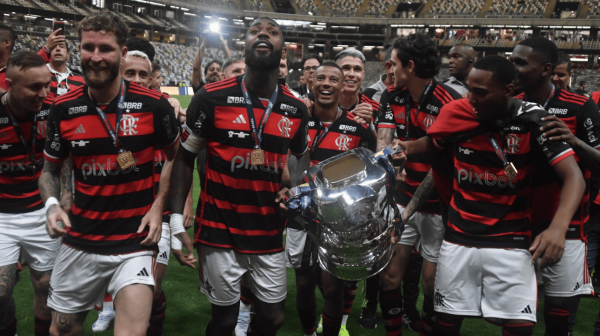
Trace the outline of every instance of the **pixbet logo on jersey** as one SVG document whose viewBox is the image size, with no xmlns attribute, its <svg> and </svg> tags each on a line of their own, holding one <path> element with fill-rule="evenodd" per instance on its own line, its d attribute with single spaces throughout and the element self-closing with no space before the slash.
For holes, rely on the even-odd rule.
<svg viewBox="0 0 600 336">
<path fill-rule="evenodd" d="M 265 156 L 265 161 L 263 165 L 253 166 L 250 163 L 250 153 L 247 153 L 245 158 L 241 156 L 236 156 L 232 158 L 230 169 L 232 173 L 237 169 L 256 170 L 260 169 L 265 172 L 276 174 L 284 167 L 283 159 L 279 159 L 279 162 L 273 161 L 269 161 L 267 156 Z"/>
<path fill-rule="evenodd" d="M 291 126 L 293 125 L 293 121 L 292 123 L 288 118 L 284 117 L 282 117 L 282 118 L 278 123 L 278 128 L 281 133 L 281 136 L 283 136 L 287 138 L 290 137 Z"/>
<path fill-rule="evenodd" d="M 26 171 L 26 162 L 22 161 L 0 161 L 0 173 L 7 172 L 5 171 L 10 171 L 14 172 L 17 171 Z"/>
<path fill-rule="evenodd" d="M 493 186 L 497 185 L 502 188 L 508 186 L 515 189 L 515 186 L 506 176 L 502 175 L 496 175 L 489 172 L 486 168 L 485 173 L 479 174 L 471 170 L 470 168 L 468 172 L 466 169 L 460 169 L 458 172 L 458 180 L 459 184 L 465 182 L 475 183 L 481 185 Z"/>
<path fill-rule="evenodd" d="M 93 159 L 89 162 L 81 165 L 81 172 L 85 180 L 87 180 L 87 176 L 105 176 L 109 175 L 114 176 L 121 172 L 124 174 L 130 173 L 132 171 L 139 171 L 139 169 L 134 165 L 126 169 L 122 170 L 116 161 L 116 158 L 114 162 L 108 157 L 105 162 L 97 162 Z"/>
</svg>

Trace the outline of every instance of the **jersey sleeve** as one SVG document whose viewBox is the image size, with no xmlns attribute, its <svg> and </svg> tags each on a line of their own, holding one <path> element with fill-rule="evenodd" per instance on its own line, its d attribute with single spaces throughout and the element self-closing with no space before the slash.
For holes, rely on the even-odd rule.
<svg viewBox="0 0 600 336">
<path fill-rule="evenodd" d="M 532 149 L 534 149 L 544 157 L 548 163 L 552 166 L 566 158 L 575 154 L 573 150 L 565 141 L 551 141 L 544 137 L 539 125 L 545 123 L 541 121 L 538 123 L 534 123 L 531 128 L 531 135 Z M 550 115 L 545 110 L 540 114 L 540 118 Z"/>
<path fill-rule="evenodd" d="M 296 156 L 300 156 L 304 154 L 308 149 L 308 112 L 306 107 L 304 104 L 300 104 L 300 109 L 302 112 L 302 116 L 301 123 L 290 145 L 289 149 L 291 153 Z"/>
<path fill-rule="evenodd" d="M 44 149 L 44 158 L 53 162 L 62 162 L 68 157 L 69 153 L 68 142 L 63 139 L 63 135 L 61 133 L 60 125 L 63 107 L 53 105 L 50 111 L 47 123 L 47 134 Z"/>
<path fill-rule="evenodd" d="M 208 94 L 204 88 L 203 88 L 194 95 L 186 112 L 187 115 L 186 122 L 183 126 L 181 141 L 182 146 L 188 151 L 197 154 L 202 148 L 202 139 L 207 139 L 211 138 L 211 132 L 214 128 L 214 107 L 209 106 Z"/>
<path fill-rule="evenodd" d="M 396 125 L 393 113 L 389 104 L 389 95 L 388 91 L 384 91 L 381 96 L 380 101 L 379 110 L 375 119 L 374 124 L 376 129 L 380 128 L 388 128 L 395 129 Z"/>
<path fill-rule="evenodd" d="M 577 132 L 576 136 L 591 147 L 596 149 L 600 149 L 600 114 L 598 106 L 589 98 L 582 108 L 581 113 L 577 118 L 578 125 L 577 126 Z"/>
<path fill-rule="evenodd" d="M 173 108 L 165 97 L 161 96 L 158 104 L 158 108 L 155 112 L 154 124 L 156 140 L 159 145 L 164 148 L 169 148 L 175 145 L 179 135 L 179 127 L 177 119 L 175 116 Z"/>
</svg>

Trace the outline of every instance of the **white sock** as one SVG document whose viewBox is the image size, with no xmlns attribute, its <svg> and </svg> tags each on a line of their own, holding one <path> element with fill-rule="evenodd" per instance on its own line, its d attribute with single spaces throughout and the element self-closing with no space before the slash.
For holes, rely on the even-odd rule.
<svg viewBox="0 0 600 336">
<path fill-rule="evenodd" d="M 346 325 L 347 324 L 347 320 L 349 316 L 350 315 L 343 315 L 342 324 L 342 325 Z"/>
<path fill-rule="evenodd" d="M 114 309 L 113 305 L 113 301 L 109 301 L 111 302 L 103 302 L 103 306 L 102 311 L 113 311 Z"/>
<path fill-rule="evenodd" d="M 250 312 L 251 308 L 251 304 L 249 305 L 246 304 L 240 300 L 240 311 L 246 311 Z"/>
</svg>

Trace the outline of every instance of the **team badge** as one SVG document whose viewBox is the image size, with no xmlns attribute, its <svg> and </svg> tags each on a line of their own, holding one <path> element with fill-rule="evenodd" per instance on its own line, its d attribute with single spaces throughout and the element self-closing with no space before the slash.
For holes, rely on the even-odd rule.
<svg viewBox="0 0 600 336">
<path fill-rule="evenodd" d="M 282 118 L 278 123 L 278 128 L 281 133 L 281 136 L 283 136 L 287 138 L 290 137 L 291 126 L 293 125 L 293 121 L 292 123 L 287 117 L 282 117 Z"/>
<path fill-rule="evenodd" d="M 335 141 L 335 143 L 340 151 L 345 151 L 349 150 L 349 145 L 351 141 L 351 138 L 344 134 L 340 134 L 340 135 Z"/>
</svg>

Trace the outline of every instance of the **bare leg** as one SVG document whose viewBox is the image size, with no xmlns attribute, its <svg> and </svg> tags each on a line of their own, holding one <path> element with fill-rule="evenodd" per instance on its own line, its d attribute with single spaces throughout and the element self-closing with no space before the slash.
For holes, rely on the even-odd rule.
<svg viewBox="0 0 600 336">
<path fill-rule="evenodd" d="M 145 336 L 146 334 L 151 311 L 153 294 L 153 287 L 143 284 L 133 284 L 120 289 L 114 300 L 115 309 L 116 313 L 114 331 L 114 336 Z"/>
<path fill-rule="evenodd" d="M 50 336 L 85 336 L 85 333 L 83 331 L 83 327 L 85 319 L 89 311 L 73 314 L 66 314 L 54 311 L 52 311 L 52 322 L 50 330 Z"/>
<path fill-rule="evenodd" d="M 0 267 L 0 331 L 4 331 L 11 334 L 13 330 L 16 332 L 16 310 L 13 295 L 13 291 L 16 280 L 17 264 L 8 265 Z"/>
</svg>

